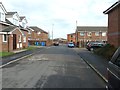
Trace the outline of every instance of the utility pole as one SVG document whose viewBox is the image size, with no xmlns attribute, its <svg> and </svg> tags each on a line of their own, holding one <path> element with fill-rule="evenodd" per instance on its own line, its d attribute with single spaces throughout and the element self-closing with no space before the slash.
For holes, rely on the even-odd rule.
<svg viewBox="0 0 120 90">
<path fill-rule="evenodd" d="M 53 43 L 53 30 L 54 24 L 52 24 L 52 45 Z"/>
<path fill-rule="evenodd" d="M 77 19 L 76 21 L 76 44 L 78 47 L 78 35 L 77 24 Z"/>
</svg>

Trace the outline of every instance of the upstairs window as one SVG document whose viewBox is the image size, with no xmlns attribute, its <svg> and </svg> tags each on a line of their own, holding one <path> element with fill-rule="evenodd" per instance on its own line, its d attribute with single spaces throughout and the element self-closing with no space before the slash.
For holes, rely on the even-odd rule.
<svg viewBox="0 0 120 90">
<path fill-rule="evenodd" d="M 102 36 L 106 36 L 106 32 L 102 32 Z"/>
<path fill-rule="evenodd" d="M 88 36 L 92 36 L 92 32 L 88 32 L 87 34 Z"/>
<path fill-rule="evenodd" d="M 0 12 L 0 21 L 5 21 L 5 14 Z"/>
<path fill-rule="evenodd" d="M 95 36 L 99 36 L 100 33 L 99 32 L 95 32 Z"/>
<path fill-rule="evenodd" d="M 13 18 L 13 24 L 18 25 L 19 25 L 19 23 L 17 19 Z"/>
<path fill-rule="evenodd" d="M 30 30 L 29 29 L 28 34 L 31 34 Z"/>
<path fill-rule="evenodd" d="M 37 33 L 38 35 L 42 33 L 40 32 Z"/>
<path fill-rule="evenodd" d="M 80 36 L 85 36 L 85 32 L 80 32 Z"/>
</svg>

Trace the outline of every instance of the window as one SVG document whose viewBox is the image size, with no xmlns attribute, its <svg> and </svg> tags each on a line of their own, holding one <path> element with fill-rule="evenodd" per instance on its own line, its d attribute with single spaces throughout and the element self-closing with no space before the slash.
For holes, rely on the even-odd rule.
<svg viewBox="0 0 120 90">
<path fill-rule="evenodd" d="M 38 35 L 42 33 L 40 32 L 37 33 Z"/>
<path fill-rule="evenodd" d="M 74 35 L 71 35 L 71 39 L 73 36 Z"/>
<path fill-rule="evenodd" d="M 23 42 L 26 42 L 26 36 L 23 37 Z"/>
<path fill-rule="evenodd" d="M 17 19 L 13 18 L 13 23 L 16 25 L 20 24 L 19 23 Z"/>
<path fill-rule="evenodd" d="M 7 35 L 5 33 L 3 36 L 3 42 L 7 42 Z"/>
<path fill-rule="evenodd" d="M 99 36 L 99 32 L 95 32 L 95 36 Z"/>
<path fill-rule="evenodd" d="M 5 21 L 5 14 L 4 13 L 0 13 L 0 21 Z"/>
<path fill-rule="evenodd" d="M 106 36 L 106 32 L 102 32 L 102 36 Z"/>
<path fill-rule="evenodd" d="M 80 32 L 80 36 L 85 36 L 85 33 L 84 32 Z"/>
<path fill-rule="evenodd" d="M 21 42 L 21 38 L 22 38 L 20 34 L 19 36 L 19 42 Z"/>
<path fill-rule="evenodd" d="M 31 34 L 30 30 L 28 30 L 28 34 Z"/>
<path fill-rule="evenodd" d="M 88 32 L 87 35 L 90 36 L 92 35 L 92 32 Z"/>
</svg>

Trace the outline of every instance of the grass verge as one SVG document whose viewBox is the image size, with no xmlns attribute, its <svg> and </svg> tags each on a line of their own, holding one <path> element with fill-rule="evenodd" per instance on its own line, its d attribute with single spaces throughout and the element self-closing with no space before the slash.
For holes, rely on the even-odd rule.
<svg viewBox="0 0 120 90">
<path fill-rule="evenodd" d="M 0 57 L 2 57 L 9 56 L 15 54 L 12 52 L 0 52 Z"/>
<path fill-rule="evenodd" d="M 33 50 L 37 48 L 38 47 L 32 46 L 30 46 L 24 49 L 30 50 Z"/>
<path fill-rule="evenodd" d="M 96 49 L 95 51 L 94 49 L 94 53 L 102 56 L 109 60 L 110 60 L 117 48 L 116 48 L 112 45 L 108 44 L 104 46 L 104 47 Z"/>
</svg>

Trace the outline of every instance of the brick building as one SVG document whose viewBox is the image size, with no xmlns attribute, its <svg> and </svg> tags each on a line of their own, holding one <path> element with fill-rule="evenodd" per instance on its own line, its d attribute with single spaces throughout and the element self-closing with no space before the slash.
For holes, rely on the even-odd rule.
<svg viewBox="0 0 120 90">
<path fill-rule="evenodd" d="M 90 41 L 102 41 L 107 42 L 107 27 L 93 26 L 77 26 L 76 31 L 76 42 L 75 42 L 77 46 L 81 47 L 85 47 L 86 43 Z"/>
<path fill-rule="evenodd" d="M 28 41 L 30 45 L 39 45 L 46 46 L 47 45 L 48 37 L 48 33 L 45 31 L 36 26 L 30 26 L 29 29 L 28 37 Z"/>
<path fill-rule="evenodd" d="M 21 25 L 21 27 L 19 23 L 20 19 L 20 18 L 17 12 L 7 12 L 5 8 L 1 2 L 0 3 L 0 45 L 1 49 L 0 47 L 0 52 L 6 51 L 10 52 L 8 51 L 18 50 L 24 48 L 26 48 L 28 46 L 28 42 L 26 41 L 28 41 L 27 37 L 28 37 L 27 33 L 29 32 Z"/>
<path fill-rule="evenodd" d="M 76 41 L 76 34 L 74 33 L 70 33 L 72 34 L 67 34 L 67 42 L 71 42 L 75 43 Z"/>
<path fill-rule="evenodd" d="M 108 14 L 108 43 L 115 46 L 115 47 L 119 47 L 120 45 L 120 0 L 115 3 L 105 11 L 102 13 Z"/>
</svg>

